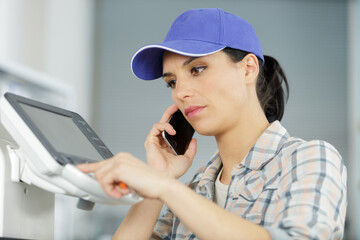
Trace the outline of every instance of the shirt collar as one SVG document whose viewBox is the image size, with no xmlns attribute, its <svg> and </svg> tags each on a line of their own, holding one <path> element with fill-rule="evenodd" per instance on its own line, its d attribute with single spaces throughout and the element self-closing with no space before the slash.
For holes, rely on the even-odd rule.
<svg viewBox="0 0 360 240">
<path fill-rule="evenodd" d="M 281 125 L 279 121 L 274 121 L 262 134 L 251 149 L 242 162 L 238 164 L 239 167 L 244 166 L 252 170 L 260 170 L 270 161 L 276 156 L 281 149 L 283 144 L 290 136 L 285 128 Z M 206 167 L 201 170 L 195 175 L 190 183 L 194 184 L 197 183 L 201 185 L 208 183 L 214 183 L 216 177 L 222 166 L 222 165 L 218 151 L 213 156 L 209 162 Z"/>
<path fill-rule="evenodd" d="M 211 159 L 205 167 L 199 170 L 197 174 L 195 174 L 195 175 L 190 183 L 192 184 L 196 184 L 203 185 L 208 183 L 213 184 L 215 181 L 216 177 L 222 166 L 222 163 L 220 159 L 219 154 L 220 153 L 216 152 L 215 153 Z"/>
<path fill-rule="evenodd" d="M 262 134 L 258 139 L 254 145 L 244 159 L 239 165 L 240 166 L 242 165 L 252 170 L 260 170 L 270 161 L 277 155 L 286 139 L 290 136 L 285 128 L 281 125 L 279 121 L 274 121 Z"/>
</svg>

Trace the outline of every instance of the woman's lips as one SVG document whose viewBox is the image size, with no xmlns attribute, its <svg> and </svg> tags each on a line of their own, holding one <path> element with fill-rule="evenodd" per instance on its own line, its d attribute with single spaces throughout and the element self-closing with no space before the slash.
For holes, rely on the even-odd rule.
<svg viewBox="0 0 360 240">
<path fill-rule="evenodd" d="M 205 107 L 197 106 L 191 106 L 185 109 L 185 114 L 188 118 L 192 119 L 190 118 L 193 118 L 199 114 L 204 108 Z"/>
</svg>

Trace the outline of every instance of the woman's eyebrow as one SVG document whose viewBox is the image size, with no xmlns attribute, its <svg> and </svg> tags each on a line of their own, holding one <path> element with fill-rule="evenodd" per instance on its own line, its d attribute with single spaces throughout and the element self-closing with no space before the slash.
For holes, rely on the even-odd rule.
<svg viewBox="0 0 360 240">
<path fill-rule="evenodd" d="M 198 57 L 190 57 L 190 58 L 186 60 L 183 64 L 183 66 L 185 66 L 189 64 Z"/>
<path fill-rule="evenodd" d="M 172 76 L 173 74 L 169 72 L 165 73 L 163 73 L 162 76 L 162 78 L 165 78 L 169 76 Z"/>
<path fill-rule="evenodd" d="M 199 57 L 190 57 L 190 58 L 183 62 L 183 67 L 189 64 L 197 58 Z M 167 73 L 163 73 L 162 75 L 162 79 L 163 78 L 173 75 L 172 73 L 168 72 Z"/>
</svg>

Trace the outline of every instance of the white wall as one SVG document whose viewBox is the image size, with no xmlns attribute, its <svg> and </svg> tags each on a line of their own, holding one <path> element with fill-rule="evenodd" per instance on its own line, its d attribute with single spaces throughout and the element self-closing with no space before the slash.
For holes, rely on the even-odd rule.
<svg viewBox="0 0 360 240">
<path fill-rule="evenodd" d="M 348 213 L 347 211 L 349 222 L 347 239 L 360 239 L 360 211 L 359 207 L 360 191 L 360 180 L 359 176 L 360 168 L 360 92 L 360 73 L 359 75 L 360 63 L 359 59 L 360 51 L 359 45 L 360 37 L 360 33 L 359 29 L 360 25 L 360 0 L 349 1 L 348 10 L 348 30 L 349 36 L 348 63 L 349 81 L 348 96 L 349 122 L 348 126 L 349 136 L 349 157 L 351 160 L 348 165 L 348 193 L 349 198 Z"/>
<path fill-rule="evenodd" d="M 25 65 L 45 73 L 69 84 L 75 88 L 77 92 L 77 97 L 71 109 L 80 113 L 85 119 L 89 120 L 91 115 L 92 72 L 93 50 L 94 8 L 94 0 L 33 0 L 29 1 L 25 0 L 0 0 L 0 60 L 11 61 Z"/>
<path fill-rule="evenodd" d="M 76 98 L 68 105 L 69 109 L 79 113 L 87 120 L 91 120 L 92 108 L 93 59 L 94 17 L 94 0 L 0 0 L 0 62 L 13 62 L 24 65 L 44 73 L 64 84 L 69 85 L 71 90 L 76 89 Z M 60 195 L 56 197 L 55 216 L 55 239 L 74 239 L 74 225 L 75 219 L 74 214 L 77 199 Z"/>
<path fill-rule="evenodd" d="M 49 0 L 44 0 L 47 4 L 45 19 L 45 30 L 44 59 L 46 59 L 43 66 L 45 71 L 71 84 L 75 87 L 78 96 L 77 101 L 76 111 L 82 115 L 86 120 L 91 121 L 92 106 L 91 106 L 93 79 L 92 80 L 93 68 L 93 49 L 94 27 L 94 0 Z"/>
</svg>

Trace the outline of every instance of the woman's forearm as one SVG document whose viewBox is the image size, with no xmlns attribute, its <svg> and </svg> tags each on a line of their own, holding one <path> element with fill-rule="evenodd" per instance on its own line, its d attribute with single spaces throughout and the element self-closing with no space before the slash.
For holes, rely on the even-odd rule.
<svg viewBox="0 0 360 240">
<path fill-rule="evenodd" d="M 196 193 L 185 185 L 178 181 L 174 180 L 167 185 L 169 186 L 162 194 L 161 198 L 177 217 L 186 225 L 188 229 L 192 230 L 198 238 L 203 239 L 247 239 L 245 240 L 258 239 L 265 240 L 271 238 L 268 232 L 262 227 L 252 223 L 223 209 L 214 203 L 204 198 Z"/>
<path fill-rule="evenodd" d="M 150 239 L 157 219 L 163 205 L 162 201 L 154 199 L 146 199 L 141 202 L 131 207 L 128 213 L 117 230 L 112 239 L 114 240 L 125 239 Z"/>
</svg>

